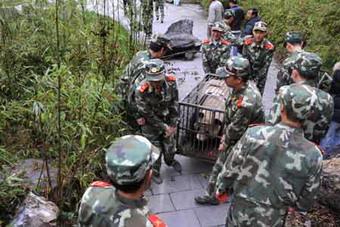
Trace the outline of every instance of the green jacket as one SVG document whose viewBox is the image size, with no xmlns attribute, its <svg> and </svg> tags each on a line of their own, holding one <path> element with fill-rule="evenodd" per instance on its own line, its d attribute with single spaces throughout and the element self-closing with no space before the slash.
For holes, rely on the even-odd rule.
<svg viewBox="0 0 340 227">
<path fill-rule="evenodd" d="M 249 128 L 240 140 L 233 148 L 217 180 L 217 191 L 220 193 L 229 191 L 233 192 L 230 214 L 227 218 L 227 222 L 232 226 L 283 226 L 283 224 L 288 207 L 298 208 L 299 210 L 306 211 L 311 207 L 319 188 L 322 165 L 322 155 L 318 147 L 304 138 L 303 130 L 298 128 L 293 128 L 281 123 L 274 126 L 258 126 Z"/>
</svg>

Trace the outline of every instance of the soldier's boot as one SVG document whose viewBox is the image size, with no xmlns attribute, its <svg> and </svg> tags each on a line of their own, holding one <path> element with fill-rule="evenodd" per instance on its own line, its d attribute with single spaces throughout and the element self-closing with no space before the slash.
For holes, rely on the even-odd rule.
<svg viewBox="0 0 340 227">
<path fill-rule="evenodd" d="M 208 183 L 207 193 L 206 194 L 202 196 L 198 196 L 194 198 L 196 203 L 203 205 L 219 205 L 219 202 L 215 195 L 215 184 Z"/>
<path fill-rule="evenodd" d="M 161 176 L 160 175 L 159 171 L 157 170 L 153 170 L 153 175 L 152 180 L 157 184 L 162 184 L 163 180 Z"/>
<path fill-rule="evenodd" d="M 157 184 L 161 184 L 163 181 L 160 175 L 161 161 L 162 160 L 161 155 L 155 162 L 153 165 L 153 175 L 152 180 Z"/>
<path fill-rule="evenodd" d="M 176 172 L 180 173 L 181 175 L 182 171 L 182 167 L 180 163 L 176 160 L 174 160 L 172 164 L 172 166 Z"/>
<path fill-rule="evenodd" d="M 156 20 L 158 21 L 159 20 L 159 16 L 156 16 Z"/>
</svg>

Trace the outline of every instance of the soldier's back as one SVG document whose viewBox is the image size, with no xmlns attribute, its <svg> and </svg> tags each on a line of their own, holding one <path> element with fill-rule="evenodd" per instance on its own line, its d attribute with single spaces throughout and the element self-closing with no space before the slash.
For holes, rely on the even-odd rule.
<svg viewBox="0 0 340 227">
<path fill-rule="evenodd" d="M 234 201 L 232 211 L 233 214 L 237 214 L 234 220 L 236 226 L 244 226 L 245 222 L 237 217 L 248 217 L 247 221 L 251 221 L 245 226 L 282 226 L 284 216 L 288 207 L 294 207 L 298 206 L 301 209 L 308 209 L 312 201 L 310 197 L 315 195 L 319 184 L 322 156 L 320 151 L 315 145 L 304 138 L 302 129 L 290 127 L 281 123 L 274 126 L 256 126 L 248 129 L 239 145 L 239 149 L 233 150 L 237 156 L 239 152 L 244 157 L 237 182 L 233 186 Z M 305 194 L 303 190 L 308 190 L 309 195 Z"/>
<path fill-rule="evenodd" d="M 148 215 L 149 211 L 146 206 L 146 202 L 144 199 L 136 200 L 129 200 L 118 195 L 118 194 L 115 188 L 106 182 L 94 182 L 86 191 L 83 196 L 81 201 L 78 220 L 79 226 L 85 227 L 86 226 L 115 227 L 122 226 L 126 227 L 145 226 L 153 226 L 148 219 Z"/>
</svg>

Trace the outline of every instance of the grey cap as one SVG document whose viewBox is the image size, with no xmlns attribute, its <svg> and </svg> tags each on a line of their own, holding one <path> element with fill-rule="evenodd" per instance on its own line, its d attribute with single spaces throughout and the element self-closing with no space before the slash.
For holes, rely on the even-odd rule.
<svg viewBox="0 0 340 227">
<path fill-rule="evenodd" d="M 147 81 L 159 81 L 165 79 L 165 70 L 164 63 L 162 60 L 158 59 L 151 59 L 146 62 L 144 68 L 145 66 L 144 73 Z"/>
<path fill-rule="evenodd" d="M 154 161 L 158 159 L 159 151 L 156 147 L 151 144 L 149 140 L 142 136 L 138 135 L 126 135 L 115 140 L 113 144 L 107 150 L 105 159 L 106 163 L 107 172 L 110 178 L 115 182 L 120 185 L 126 185 L 139 182 L 144 179 L 146 173 L 151 167 Z"/>
</svg>

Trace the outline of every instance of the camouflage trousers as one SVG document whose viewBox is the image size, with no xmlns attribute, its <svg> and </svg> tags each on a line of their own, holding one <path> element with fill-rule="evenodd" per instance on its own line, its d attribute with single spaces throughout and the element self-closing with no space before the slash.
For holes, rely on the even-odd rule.
<svg viewBox="0 0 340 227">
<path fill-rule="evenodd" d="M 266 81 L 267 78 L 266 75 L 256 75 L 258 76 L 254 79 L 257 87 L 259 90 L 262 97 L 263 95 Z"/>
<path fill-rule="evenodd" d="M 287 213 L 287 209 L 283 207 L 282 209 L 277 209 L 269 206 L 265 206 L 246 201 L 245 199 L 238 197 L 232 196 L 230 202 L 231 204 L 227 212 L 226 221 L 226 226 L 229 227 L 237 226 L 242 227 L 265 226 L 283 227 L 286 217 Z"/>
<path fill-rule="evenodd" d="M 231 147 L 230 147 L 223 152 L 220 152 L 216 161 L 213 167 L 209 177 L 208 184 L 207 194 L 211 195 L 209 196 L 214 196 L 215 194 L 215 187 L 218 175 L 222 170 L 223 166 L 226 161 L 231 149 Z"/>
<path fill-rule="evenodd" d="M 156 129 L 147 125 L 141 127 L 141 134 L 148 139 L 149 139 L 152 144 L 160 149 L 160 155 L 158 159 L 155 162 L 153 166 L 154 171 L 158 171 L 158 174 L 160 171 L 162 158 L 163 156 L 164 161 L 168 166 L 172 166 L 172 165 L 174 161 L 175 152 L 175 140 L 174 136 L 170 137 L 164 137 L 163 134 L 159 134 L 159 129 Z"/>
<path fill-rule="evenodd" d="M 156 0 L 155 3 L 155 13 L 157 20 L 160 18 L 162 22 L 164 19 L 164 0 Z M 160 12 L 160 16 L 159 14 Z"/>
<path fill-rule="evenodd" d="M 153 1 L 151 0 L 143 0 L 142 3 L 142 18 L 144 30 L 144 33 L 148 36 L 150 36 L 152 34 L 152 30 L 153 14 Z"/>
</svg>

